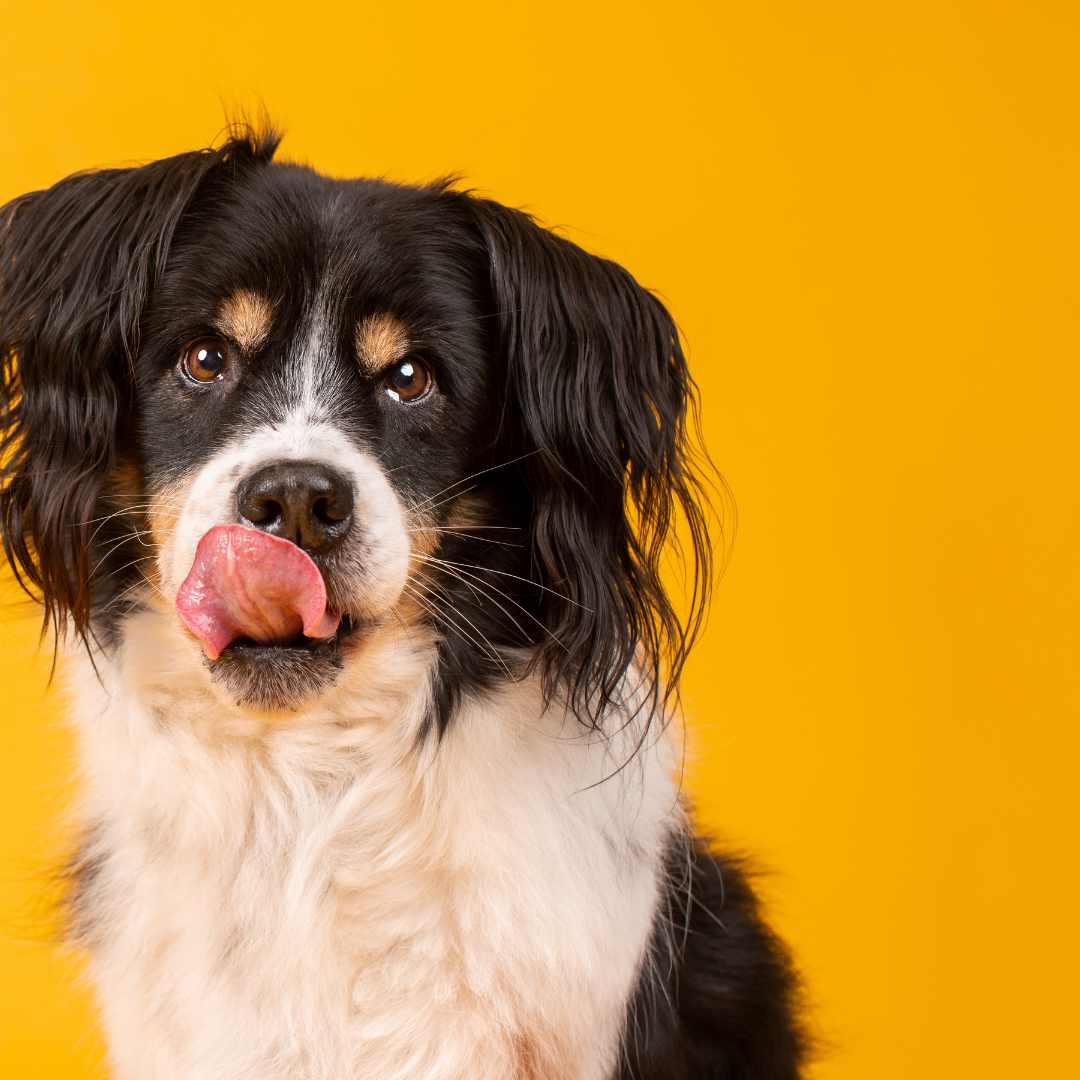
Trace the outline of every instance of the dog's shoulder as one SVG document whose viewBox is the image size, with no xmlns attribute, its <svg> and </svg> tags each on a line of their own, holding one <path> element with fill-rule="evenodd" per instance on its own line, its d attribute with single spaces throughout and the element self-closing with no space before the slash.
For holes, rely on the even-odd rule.
<svg viewBox="0 0 1080 1080">
<path fill-rule="evenodd" d="M 629 1007 L 620 1080 L 798 1080 L 800 1062 L 806 1057 L 808 1041 L 799 1019 L 800 987 L 785 946 L 764 922 L 748 871 L 741 860 L 711 851 L 703 842 L 673 842 L 668 858 L 666 896 L 659 908 L 649 954 Z"/>
</svg>

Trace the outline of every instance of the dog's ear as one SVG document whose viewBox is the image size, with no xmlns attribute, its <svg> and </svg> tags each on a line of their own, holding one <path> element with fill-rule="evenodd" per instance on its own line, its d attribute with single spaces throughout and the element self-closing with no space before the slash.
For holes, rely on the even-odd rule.
<svg viewBox="0 0 1080 1080">
<path fill-rule="evenodd" d="M 696 428 L 697 400 L 675 324 L 665 307 L 617 264 L 594 256 L 537 225 L 526 214 L 477 199 L 471 203 L 488 250 L 496 324 L 496 348 L 505 367 L 504 453 L 519 459 L 533 498 L 531 545 L 534 571 L 543 587 L 544 620 L 549 636 L 538 653 L 548 696 L 565 684 L 575 713 L 595 725 L 605 708 L 627 694 L 624 678 L 633 663 L 639 669 L 650 714 L 676 686 L 689 647 L 702 621 L 712 579 L 708 497 L 694 470 L 687 428 Z M 689 596 L 681 617 L 665 588 L 662 559 L 671 542 L 684 559 Z"/>
<path fill-rule="evenodd" d="M 5 552 L 21 584 L 43 600 L 45 621 L 62 633 L 69 617 L 76 633 L 86 638 L 92 604 L 93 573 L 88 550 L 95 502 L 114 465 L 119 424 L 129 405 L 141 314 L 156 277 L 162 272 L 180 218 L 212 173 L 253 167 L 270 160 L 279 141 L 274 134 L 238 133 L 218 149 L 193 152 L 142 166 L 74 175 L 44 191 L 28 194 L 0 209 L 0 365 L 0 524 Z"/>
</svg>

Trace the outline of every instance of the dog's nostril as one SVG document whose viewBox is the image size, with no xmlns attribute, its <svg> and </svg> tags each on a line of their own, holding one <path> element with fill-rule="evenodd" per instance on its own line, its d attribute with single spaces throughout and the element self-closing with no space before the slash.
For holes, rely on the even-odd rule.
<svg viewBox="0 0 1080 1080">
<path fill-rule="evenodd" d="M 287 461 L 266 465 L 244 480 L 237 491 L 236 506 L 241 521 L 264 531 L 287 538 L 306 550 L 327 550 L 340 542 L 349 530 L 354 506 L 351 485 L 335 471 L 320 463 Z"/>
<path fill-rule="evenodd" d="M 272 499 L 253 498 L 240 505 L 241 515 L 251 522 L 257 524 L 268 524 L 283 515 L 283 508 L 278 502 Z"/>
<path fill-rule="evenodd" d="M 326 524 L 331 525 L 339 523 L 347 519 L 351 513 L 351 505 L 345 506 L 340 499 L 328 498 L 317 498 L 311 509 L 315 517 Z"/>
</svg>

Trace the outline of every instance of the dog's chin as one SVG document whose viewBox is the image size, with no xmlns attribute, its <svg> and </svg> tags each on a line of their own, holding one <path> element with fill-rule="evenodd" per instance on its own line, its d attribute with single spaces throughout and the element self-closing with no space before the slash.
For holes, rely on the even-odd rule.
<svg viewBox="0 0 1080 1080">
<path fill-rule="evenodd" d="M 300 635 L 290 642 L 278 645 L 257 643 L 248 639 L 238 639 L 225 648 L 216 660 L 208 661 L 211 676 L 237 704 L 257 710 L 294 712 L 313 702 L 335 684 L 343 669 L 343 642 L 356 640 L 361 627 L 346 614 L 333 638 L 317 642 Z"/>
</svg>

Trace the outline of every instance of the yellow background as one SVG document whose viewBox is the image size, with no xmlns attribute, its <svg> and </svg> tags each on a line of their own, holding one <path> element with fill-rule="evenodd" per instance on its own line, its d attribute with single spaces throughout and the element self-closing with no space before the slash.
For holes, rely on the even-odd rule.
<svg viewBox="0 0 1080 1080">
<path fill-rule="evenodd" d="M 806 972 L 818 1027 L 832 1047 L 815 1071 L 823 1079 L 1077 1077 L 1076 774 L 1077 475 L 1077 31 L 1073 3 L 897 0 L 718 3 L 231 3 L 3 3 L 0 8 L 0 202 L 89 166 L 149 159 L 208 144 L 222 127 L 223 107 L 264 102 L 288 133 L 283 153 L 336 175 L 376 174 L 421 181 L 452 170 L 505 203 L 526 206 L 661 292 L 684 329 L 703 394 L 707 443 L 739 503 L 740 538 L 685 687 L 698 745 L 692 783 L 707 820 L 769 867 L 770 909 Z M 80 1077 L 100 1067 L 100 1040 L 68 966 L 41 944 L 40 895 L 61 842 L 53 821 L 66 801 L 70 746 L 41 662 L 31 663 L 34 630 L 7 606 L 0 634 L 0 1076 Z"/>
</svg>

